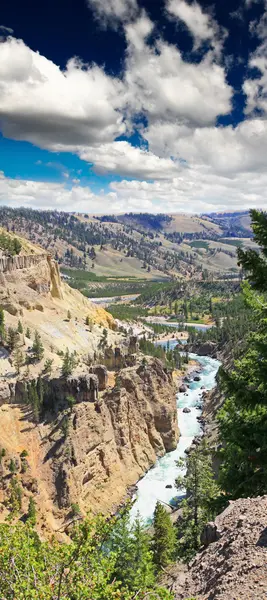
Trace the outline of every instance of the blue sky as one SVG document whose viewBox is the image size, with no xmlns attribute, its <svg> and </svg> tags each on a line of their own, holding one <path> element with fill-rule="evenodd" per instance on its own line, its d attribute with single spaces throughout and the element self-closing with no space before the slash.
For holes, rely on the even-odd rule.
<svg viewBox="0 0 267 600">
<path fill-rule="evenodd" d="M 30 0 L 2 0 L 0 36 L 0 203 L 16 207 L 22 205 L 42 208 L 97 213 L 128 211 L 202 212 L 267 206 L 267 0 L 188 1 L 184 0 L 52 0 L 37 6 Z"/>
</svg>

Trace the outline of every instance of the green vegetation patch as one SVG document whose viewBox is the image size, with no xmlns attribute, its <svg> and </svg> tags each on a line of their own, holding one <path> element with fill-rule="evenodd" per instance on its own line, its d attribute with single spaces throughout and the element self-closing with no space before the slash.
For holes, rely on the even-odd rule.
<svg viewBox="0 0 267 600">
<path fill-rule="evenodd" d="M 147 317 L 149 313 L 148 309 L 137 306 L 133 306 L 125 304 L 113 304 L 108 307 L 109 314 L 110 312 L 113 317 L 120 320 L 131 321 L 135 321 L 143 317 Z"/>
<path fill-rule="evenodd" d="M 220 238 L 220 240 L 219 241 L 224 244 L 233 246 L 237 247 L 241 247 L 243 245 L 243 241 L 242 240 L 227 238 Z"/>
<path fill-rule="evenodd" d="M 20 252 L 22 247 L 20 242 L 17 238 L 13 238 L 9 236 L 2 232 L 0 232 L 0 250 L 5 251 L 3 252 L 11 255 L 13 255 L 11 256 L 18 255 Z"/>
<path fill-rule="evenodd" d="M 190 247 L 195 248 L 202 248 L 206 250 L 210 249 L 209 248 L 209 243 L 205 241 L 201 240 L 196 240 L 189 243 Z"/>
</svg>

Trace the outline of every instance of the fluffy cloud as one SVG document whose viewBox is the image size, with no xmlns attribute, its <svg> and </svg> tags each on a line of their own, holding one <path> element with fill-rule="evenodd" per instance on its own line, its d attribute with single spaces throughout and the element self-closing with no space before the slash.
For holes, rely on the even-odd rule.
<svg viewBox="0 0 267 600">
<path fill-rule="evenodd" d="M 263 173 L 261 175 L 239 174 L 233 178 L 229 178 L 207 173 L 201 169 L 193 168 L 185 171 L 183 175 L 170 181 L 159 181 L 151 183 L 136 181 L 128 181 L 114 182 L 109 185 L 124 202 L 136 203 L 141 212 L 145 202 L 151 202 L 154 212 L 184 212 L 199 213 L 230 210 L 242 210 L 254 207 L 267 208 L 267 174 Z"/>
<path fill-rule="evenodd" d="M 102 24 L 106 25 L 109 23 L 116 25 L 117 21 L 125 22 L 132 19 L 137 15 L 138 11 L 138 6 L 136 0 L 87 0 L 88 5 L 92 8 L 96 16 L 98 17 Z"/>
<path fill-rule="evenodd" d="M 171 123 L 157 123 L 149 127 L 144 133 L 152 151 L 160 156 L 172 156 L 185 161 L 188 165 L 201 167 L 205 172 L 233 176 L 237 173 L 262 172 L 266 171 L 267 141 L 267 120 L 257 118 L 242 122 L 236 127 L 209 127 L 193 129 L 182 125 Z"/>
<path fill-rule="evenodd" d="M 243 90 L 247 97 L 246 110 L 247 114 L 259 114 L 267 115 L 267 0 L 262 0 L 264 3 L 264 11 L 259 21 L 252 21 L 250 25 L 250 33 L 261 41 L 257 48 L 250 57 L 248 66 L 259 74 L 257 76 L 246 80 L 243 85 Z"/>
<path fill-rule="evenodd" d="M 109 142 L 126 130 L 120 110 L 123 104 L 124 89 L 121 81 L 106 75 L 101 67 L 84 65 L 76 59 L 70 59 L 64 72 L 51 61 L 31 50 L 20 40 L 9 38 L 0 45 L 0 117 L 2 130 L 5 136 L 20 140 L 27 140 L 39 146 L 54 149 L 61 145 L 68 146 Z"/>
<path fill-rule="evenodd" d="M 110 77 L 98 65 L 84 65 L 77 59 L 71 59 L 63 70 L 46 58 L 28 48 L 22 41 L 9 37 L 0 46 L 0 123 L 5 136 L 20 140 L 26 140 L 46 149 L 72 152 L 91 165 L 98 174 L 110 173 L 134 180 L 113 182 L 108 193 L 96 195 L 89 188 L 80 186 L 79 179 L 72 179 L 66 170 L 63 184 L 8 179 L 2 176 L 0 180 L 0 202 L 16 206 L 23 205 L 63 210 L 78 210 L 86 212 L 159 211 L 182 211 L 201 212 L 258 206 L 267 206 L 267 183 L 266 166 L 267 144 L 267 59 L 264 17 L 260 21 L 258 33 L 262 41 L 250 60 L 250 66 L 258 69 L 259 77 L 245 81 L 244 90 L 247 95 L 247 110 L 250 118 L 236 126 L 216 127 L 217 116 L 231 112 L 232 88 L 227 84 L 225 69 L 216 61 L 217 27 L 210 16 L 205 15 L 196 2 L 189 5 L 183 0 L 168 0 L 168 10 L 189 26 L 197 44 L 208 41 L 213 48 L 198 62 L 187 62 L 176 47 L 158 36 L 153 43 L 154 25 L 144 11 L 140 13 L 138 19 L 131 21 L 137 11 L 136 0 L 90 0 L 98 14 L 108 19 L 115 18 L 123 23 L 127 45 L 124 71 L 120 78 Z M 139 122 L 138 129 L 150 146 L 135 147 L 126 141 L 117 141 L 119 136 L 135 131 L 136 116 Z M 144 116 L 147 124 L 142 127 Z"/>
<path fill-rule="evenodd" d="M 215 63 L 213 53 L 207 53 L 201 62 L 197 64 L 184 61 L 177 47 L 158 38 L 153 48 L 146 43 L 146 39 L 153 29 L 153 25 L 144 13 L 135 23 L 129 24 L 126 28 L 126 36 L 128 44 L 128 54 L 125 77 L 128 88 L 128 102 L 133 112 L 144 112 L 150 121 L 179 119 L 183 122 L 203 126 L 214 122 L 217 116 L 221 114 L 227 114 L 231 109 L 232 88 L 226 82 L 224 69 Z"/>
<path fill-rule="evenodd" d="M 210 14 L 204 13 L 200 5 L 195 0 L 192 4 L 188 4 L 185 0 L 168 0 L 167 3 L 166 8 L 169 14 L 183 22 L 188 28 L 194 39 L 195 48 L 199 47 L 203 41 L 209 41 L 218 51 L 221 47 L 221 44 L 226 33 L 221 30 Z"/>
<path fill-rule="evenodd" d="M 147 199 L 143 201 L 141 206 L 140 202 L 117 193 L 113 190 L 107 193 L 94 194 L 89 187 L 83 187 L 75 184 L 71 189 L 64 184 L 23 180 L 16 180 L 5 177 L 4 173 L 0 171 L 0 205 L 7 205 L 11 207 L 16 208 L 23 206 L 40 209 L 59 210 L 85 212 L 93 214 L 98 213 L 113 212 L 117 213 L 125 211 L 145 210 L 149 211 L 153 211 L 153 204 L 151 200 Z M 79 183 L 79 180 L 73 180 L 73 183 Z"/>
<path fill-rule="evenodd" d="M 9 38 L 0 45 L 0 116 L 2 130 L 5 136 L 20 140 L 26 140 L 39 146 L 54 150 L 71 150 L 77 146 L 93 146 L 112 142 L 129 128 L 136 114 L 143 113 L 151 120 L 176 118 L 202 126 L 213 122 L 219 114 L 225 114 L 230 110 L 232 90 L 226 82 L 223 68 L 214 63 L 210 53 L 198 64 L 191 64 L 184 61 L 176 47 L 168 44 L 161 39 L 151 48 L 146 42 L 146 38 L 154 27 L 146 15 L 142 15 L 140 19 L 126 27 L 128 49 L 125 74 L 122 80 L 106 75 L 103 69 L 95 65 L 84 65 L 77 59 L 71 59 L 63 71 L 51 61 L 31 50 L 20 40 Z"/>
<path fill-rule="evenodd" d="M 85 161 L 94 163 L 94 170 L 100 174 L 107 173 L 111 173 L 131 177 L 150 179 L 167 179 L 176 175 L 180 169 L 180 165 L 178 161 L 171 160 L 170 158 L 160 158 L 151 152 L 133 146 L 125 141 L 118 141 L 111 144 L 104 144 L 97 148 L 85 148 L 79 151 L 80 157 Z"/>
</svg>

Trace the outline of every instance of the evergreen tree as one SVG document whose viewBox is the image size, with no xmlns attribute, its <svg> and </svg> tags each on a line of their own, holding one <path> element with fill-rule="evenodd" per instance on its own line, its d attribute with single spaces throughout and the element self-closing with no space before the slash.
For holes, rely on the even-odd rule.
<svg viewBox="0 0 267 600">
<path fill-rule="evenodd" d="M 242 496 L 255 496 L 267 493 L 267 296 L 267 213 L 251 210 L 252 227 L 256 241 L 260 247 L 260 251 L 238 249 L 238 255 L 240 264 L 248 275 L 251 286 L 246 282 L 243 286 L 244 296 L 252 311 L 257 329 L 251 333 L 248 339 L 247 349 L 242 358 L 235 363 L 233 369 L 229 371 L 221 370 L 220 377 L 220 383 L 226 394 L 226 401 L 219 415 L 220 436 L 223 444 L 222 457 L 222 463 L 220 471 L 220 481 L 223 488 L 230 497 L 235 498 Z"/>
<path fill-rule="evenodd" d="M 54 360 L 52 359 L 47 359 L 44 364 L 44 373 L 48 375 L 50 375 L 52 371 L 52 368 Z"/>
<path fill-rule="evenodd" d="M 214 502 L 218 495 L 219 491 L 214 479 L 214 475 L 212 469 L 210 453 L 204 441 L 189 453 L 186 458 L 181 460 L 178 464 L 186 468 L 186 474 L 177 478 L 176 483 L 177 490 L 186 489 L 186 499 L 182 502 L 183 516 L 177 525 L 178 533 L 178 553 L 180 557 L 187 560 L 191 558 L 200 546 L 200 536 L 204 525 L 212 516 Z"/>
<path fill-rule="evenodd" d="M 14 350 L 18 342 L 18 334 L 16 330 L 11 327 L 8 328 L 7 337 L 7 342 L 8 348 L 12 351 Z"/>
<path fill-rule="evenodd" d="M 10 509 L 12 514 L 15 515 L 21 510 L 22 506 L 22 489 L 16 476 L 12 478 L 10 484 L 10 494 L 9 501 Z"/>
<path fill-rule="evenodd" d="M 175 531 L 172 524 L 170 517 L 163 505 L 159 502 L 157 502 L 154 513 L 153 522 L 154 532 L 152 550 L 153 548 L 153 559 L 157 571 L 160 571 L 162 567 L 164 568 L 174 560 L 174 557 L 176 541 Z"/>
<path fill-rule="evenodd" d="M 108 332 L 106 328 L 104 328 L 102 334 L 102 336 L 100 340 L 100 346 L 101 348 L 105 348 L 107 346 L 107 342 Z"/>
<path fill-rule="evenodd" d="M 17 332 L 20 334 L 24 333 L 23 332 L 23 327 L 21 322 L 19 319 L 18 324 Z"/>
<path fill-rule="evenodd" d="M 188 319 L 188 308 L 186 300 L 184 303 L 184 313 L 185 321 L 189 320 Z"/>
<path fill-rule="evenodd" d="M 43 358 L 44 352 L 44 348 L 42 342 L 41 337 L 37 330 L 36 330 L 34 335 L 34 339 L 32 347 L 32 353 L 35 360 L 39 361 Z"/>
<path fill-rule="evenodd" d="M 32 381 L 27 383 L 27 396 L 28 402 L 32 407 L 34 418 L 36 422 L 36 424 L 39 420 L 40 406 L 40 402 L 37 390 L 36 381 Z"/>
<path fill-rule="evenodd" d="M 20 371 L 20 370 L 23 365 L 25 361 L 23 353 L 20 348 L 16 348 L 14 356 L 14 363 L 16 370 L 19 375 Z"/>
<path fill-rule="evenodd" d="M 26 329 L 25 337 L 26 335 L 26 338 L 30 339 L 31 335 L 31 333 L 29 327 Z"/>
<path fill-rule="evenodd" d="M 76 358 L 74 352 L 72 353 L 69 352 L 69 349 L 67 349 L 63 357 L 63 360 L 61 369 L 61 373 L 63 377 L 67 377 L 71 375 L 77 363 Z"/>
<path fill-rule="evenodd" d="M 27 520 L 30 521 L 33 526 L 36 524 L 36 505 L 34 500 L 32 496 L 31 495 L 29 502 L 29 504 L 27 516 Z"/>
<path fill-rule="evenodd" d="M 117 522 L 112 534 L 109 550 L 116 554 L 115 575 L 123 584 L 127 588 L 134 592 L 153 585 L 155 581 L 153 559 L 153 555 L 151 549 L 151 540 L 140 520 L 139 516 L 131 526 L 129 512 L 127 509 L 126 511 Z"/>
<path fill-rule="evenodd" d="M 14 474 L 17 470 L 16 464 L 14 460 L 15 459 L 11 459 L 9 465 L 9 470 L 11 474 Z"/>
</svg>

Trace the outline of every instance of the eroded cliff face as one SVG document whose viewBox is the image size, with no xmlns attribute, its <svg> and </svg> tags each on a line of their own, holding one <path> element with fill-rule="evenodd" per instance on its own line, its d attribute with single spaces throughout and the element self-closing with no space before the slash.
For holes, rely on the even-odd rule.
<svg viewBox="0 0 267 600">
<path fill-rule="evenodd" d="M 83 510 L 106 511 L 115 510 L 125 497 L 128 489 L 155 463 L 156 458 L 175 448 L 178 440 L 178 429 L 175 391 L 171 377 L 164 370 L 160 361 L 151 358 L 146 367 L 140 366 L 121 370 L 118 377 L 118 386 L 102 394 L 98 392 L 98 397 L 95 401 L 77 402 L 68 418 L 68 434 L 57 451 L 58 435 L 55 435 L 48 451 L 53 483 L 53 501 L 61 508 L 67 508 L 76 501 Z"/>
<path fill-rule="evenodd" d="M 175 390 L 171 376 L 164 369 L 160 361 L 156 359 L 148 359 L 148 364 L 122 369 L 118 374 L 117 387 L 108 388 L 103 392 L 99 392 L 96 374 L 88 374 L 83 377 L 73 377 L 68 380 L 52 380 L 46 384 L 46 399 L 52 391 L 54 403 L 53 410 L 47 406 L 41 424 L 35 425 L 29 408 L 22 404 L 6 405 L 1 407 L 0 445 L 6 449 L 9 457 L 18 458 L 17 453 L 25 449 L 28 454 L 27 460 L 29 465 L 28 477 L 35 477 L 38 483 L 38 493 L 35 498 L 43 527 L 54 531 L 70 513 L 72 503 L 77 503 L 84 514 L 89 510 L 109 512 L 115 511 L 126 498 L 129 489 L 155 462 L 158 457 L 175 448 L 179 439 Z M 22 386 L 17 385 L 15 402 L 23 400 Z M 66 399 L 70 393 L 76 401 L 70 407 Z"/>
</svg>

